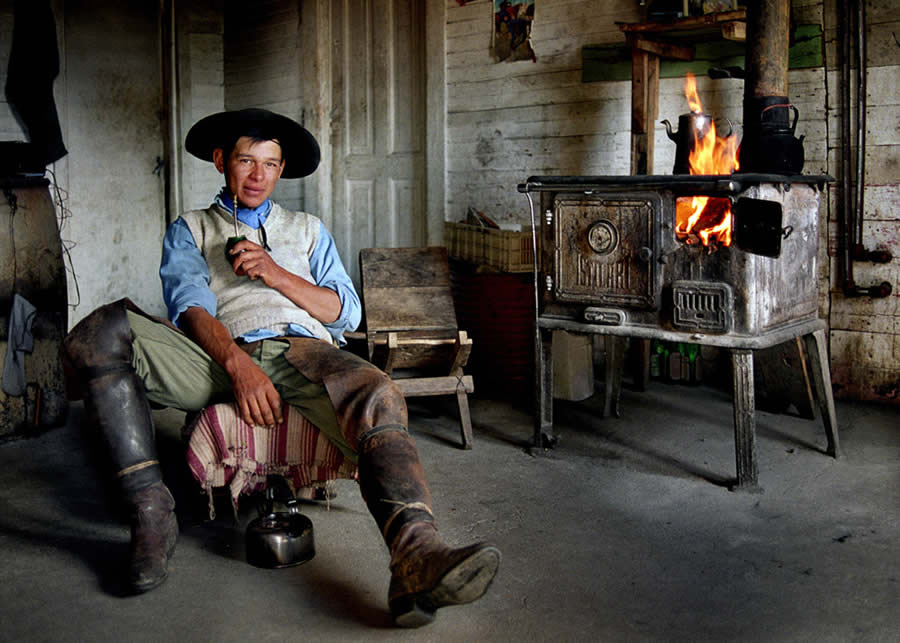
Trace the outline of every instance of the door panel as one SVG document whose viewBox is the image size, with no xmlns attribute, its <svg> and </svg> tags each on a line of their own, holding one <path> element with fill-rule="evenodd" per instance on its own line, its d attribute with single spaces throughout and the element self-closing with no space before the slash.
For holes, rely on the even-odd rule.
<svg viewBox="0 0 900 643">
<path fill-rule="evenodd" d="M 422 3 L 414 0 L 341 0 L 332 4 L 332 32 L 335 36 L 332 60 L 333 113 L 332 126 L 333 146 L 334 232 L 343 262 L 358 285 L 358 252 L 363 247 L 423 246 L 425 238 L 424 103 L 424 16 Z"/>
</svg>

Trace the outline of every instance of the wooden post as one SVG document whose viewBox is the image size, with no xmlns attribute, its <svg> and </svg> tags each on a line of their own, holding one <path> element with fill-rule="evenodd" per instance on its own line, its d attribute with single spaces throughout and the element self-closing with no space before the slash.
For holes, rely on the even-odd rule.
<svg viewBox="0 0 900 643">
<path fill-rule="evenodd" d="M 650 174 L 653 162 L 654 140 L 653 130 L 658 114 L 659 69 L 659 55 L 635 48 L 632 51 L 632 108 L 631 131 L 631 174 L 636 175 Z"/>
</svg>

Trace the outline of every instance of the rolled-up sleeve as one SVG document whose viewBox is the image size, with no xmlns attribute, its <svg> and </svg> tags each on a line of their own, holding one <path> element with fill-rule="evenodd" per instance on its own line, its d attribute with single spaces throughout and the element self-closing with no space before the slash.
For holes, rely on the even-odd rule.
<svg viewBox="0 0 900 643">
<path fill-rule="evenodd" d="M 180 315 L 190 307 L 202 307 L 214 317 L 217 310 L 217 299 L 208 286 L 210 278 L 207 264 L 186 223 L 180 217 L 169 226 L 164 237 L 160 270 L 164 301 L 167 307 L 169 319 L 176 324 Z"/>
<path fill-rule="evenodd" d="M 316 285 L 334 290 L 338 294 L 341 305 L 341 311 L 338 317 L 334 322 L 324 325 L 334 338 L 341 344 L 345 343 L 343 336 L 344 332 L 355 330 L 359 326 L 361 319 L 361 303 L 352 281 L 346 271 L 338 254 L 334 240 L 324 225 L 320 222 L 320 233 L 316 244 L 310 256 L 310 269 Z"/>
</svg>

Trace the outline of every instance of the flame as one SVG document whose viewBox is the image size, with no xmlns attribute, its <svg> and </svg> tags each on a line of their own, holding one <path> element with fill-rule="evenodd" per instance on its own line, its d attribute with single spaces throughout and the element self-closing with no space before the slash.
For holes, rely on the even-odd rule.
<svg viewBox="0 0 900 643">
<path fill-rule="evenodd" d="M 698 238 L 705 247 L 715 243 L 727 246 L 731 244 L 731 227 L 732 217 L 729 199 L 700 196 L 688 197 L 679 197 L 676 202 L 676 234 L 688 243 L 696 243 Z M 707 129 L 699 127 L 694 130 L 694 145 L 689 157 L 691 175 L 702 175 L 730 174 L 739 168 L 737 136 L 733 134 L 723 138 L 717 135 L 715 124 L 711 118 Z M 702 104 L 700 100 L 694 75 L 688 72 L 683 87 L 692 113 L 703 114 Z"/>
<path fill-rule="evenodd" d="M 703 111 L 697 88 L 695 77 L 691 72 L 688 72 L 685 78 L 684 85 L 684 91 L 690 107 L 690 111 L 697 114 L 701 114 Z"/>
</svg>

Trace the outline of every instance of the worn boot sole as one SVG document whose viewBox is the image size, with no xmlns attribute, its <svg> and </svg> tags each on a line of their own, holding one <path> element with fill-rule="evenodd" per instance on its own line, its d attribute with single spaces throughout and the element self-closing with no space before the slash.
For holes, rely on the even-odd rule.
<svg viewBox="0 0 900 643">
<path fill-rule="evenodd" d="M 484 545 L 449 569 L 432 589 L 425 592 L 398 597 L 392 601 L 390 606 L 394 621 L 400 627 L 413 628 L 420 627 L 433 622 L 436 610 L 442 607 L 469 603 L 482 597 L 492 582 L 498 570 L 501 557 L 500 551 L 494 546 Z"/>
</svg>

